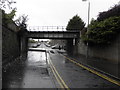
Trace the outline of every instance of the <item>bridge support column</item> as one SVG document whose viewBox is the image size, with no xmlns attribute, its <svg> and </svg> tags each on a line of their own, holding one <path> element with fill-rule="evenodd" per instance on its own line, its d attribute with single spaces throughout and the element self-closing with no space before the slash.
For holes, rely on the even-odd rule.
<svg viewBox="0 0 120 90">
<path fill-rule="evenodd" d="M 73 39 L 68 39 L 67 42 L 67 51 L 68 55 L 73 55 Z"/>
<path fill-rule="evenodd" d="M 79 40 L 77 39 L 75 39 L 75 42 L 73 39 L 73 55 L 77 55 L 78 53 L 78 44 Z"/>
<path fill-rule="evenodd" d="M 78 53 L 78 44 L 79 40 L 77 39 L 70 39 L 68 40 L 67 41 L 67 53 L 70 55 L 77 55 Z"/>
<path fill-rule="evenodd" d="M 24 53 L 25 54 L 27 55 L 28 43 L 28 38 L 26 37 L 27 35 L 27 29 L 21 28 L 21 31 L 20 29 L 18 36 L 19 34 L 20 42 L 19 40 L 20 48 L 20 54 L 22 57 Z"/>
</svg>

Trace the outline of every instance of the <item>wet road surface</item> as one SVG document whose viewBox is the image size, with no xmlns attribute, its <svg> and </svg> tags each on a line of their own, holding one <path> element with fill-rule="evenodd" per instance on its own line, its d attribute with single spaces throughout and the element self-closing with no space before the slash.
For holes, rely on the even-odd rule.
<svg viewBox="0 0 120 90">
<path fill-rule="evenodd" d="M 51 60 L 56 68 L 60 75 L 66 83 L 67 84 L 69 88 L 117 88 L 120 86 L 114 85 L 114 84 L 107 81 L 101 78 L 96 75 L 95 75 L 88 71 L 82 68 L 77 66 L 66 59 L 61 55 L 59 53 L 55 52 L 57 54 L 52 54 L 51 52 L 50 56 Z"/>
<path fill-rule="evenodd" d="M 82 68 L 77 66 L 69 61 L 59 53 L 57 52 L 60 50 L 56 50 L 50 49 L 48 46 L 47 48 L 43 42 L 38 48 L 45 48 L 50 53 L 47 53 L 47 59 L 48 61 L 46 63 L 46 56 L 45 52 L 29 51 L 28 52 L 27 60 L 25 61 L 17 61 L 16 64 L 12 65 L 12 67 L 7 70 L 4 70 L 3 73 L 3 88 L 62 88 L 63 85 L 63 87 L 74 88 L 118 88 L 120 87 L 116 85 L 86 70 Z"/>
<path fill-rule="evenodd" d="M 17 61 L 14 66 L 13 66 L 6 71 L 3 71 L 3 88 L 56 88 L 56 87 L 50 75 L 49 74 L 47 65 L 46 60 L 45 52 L 44 52 L 28 51 L 28 53 L 27 60 L 25 61 Z"/>
</svg>

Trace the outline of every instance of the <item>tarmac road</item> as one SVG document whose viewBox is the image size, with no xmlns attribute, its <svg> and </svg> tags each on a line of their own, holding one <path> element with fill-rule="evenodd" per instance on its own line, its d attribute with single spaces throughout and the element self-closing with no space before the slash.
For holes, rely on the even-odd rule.
<svg viewBox="0 0 120 90">
<path fill-rule="evenodd" d="M 8 69 L 3 71 L 3 88 L 56 88 L 67 88 L 67 90 L 69 90 L 73 88 L 77 88 L 81 89 L 86 88 L 108 88 L 107 90 L 111 88 L 116 88 L 116 90 L 117 90 L 120 88 L 119 86 L 104 79 L 98 76 L 83 68 L 78 66 L 70 61 L 66 58 L 60 53 L 58 52 L 64 52 L 64 50 L 52 49 L 50 47 L 46 47 L 44 43 L 43 43 L 37 48 L 45 48 L 43 49 L 47 50 L 47 62 L 46 60 L 46 56 L 45 52 L 33 51 L 28 51 L 27 61 L 17 61 L 12 67 Z"/>
</svg>

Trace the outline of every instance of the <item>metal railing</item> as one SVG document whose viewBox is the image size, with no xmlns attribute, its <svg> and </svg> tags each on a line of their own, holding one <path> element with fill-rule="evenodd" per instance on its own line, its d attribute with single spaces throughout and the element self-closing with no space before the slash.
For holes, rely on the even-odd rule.
<svg viewBox="0 0 120 90">
<path fill-rule="evenodd" d="M 66 26 L 29 26 L 28 29 L 28 31 L 66 31 Z"/>
</svg>

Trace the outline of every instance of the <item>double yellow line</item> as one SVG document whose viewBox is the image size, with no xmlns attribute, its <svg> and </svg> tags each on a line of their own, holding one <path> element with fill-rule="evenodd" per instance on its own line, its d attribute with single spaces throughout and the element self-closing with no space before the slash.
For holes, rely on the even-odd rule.
<svg viewBox="0 0 120 90">
<path fill-rule="evenodd" d="M 57 71 L 51 60 L 49 58 L 50 67 L 57 81 L 62 89 L 63 90 L 70 90 L 66 84 Z"/>
<path fill-rule="evenodd" d="M 66 59 L 79 66 L 97 75 L 109 81 L 110 82 L 111 82 L 119 86 L 120 86 L 120 81 L 117 81 L 111 78 L 107 77 L 107 76 L 100 73 L 96 71 L 85 66 L 81 64 L 76 62 L 76 61 L 69 58 L 63 55 Z"/>
</svg>

